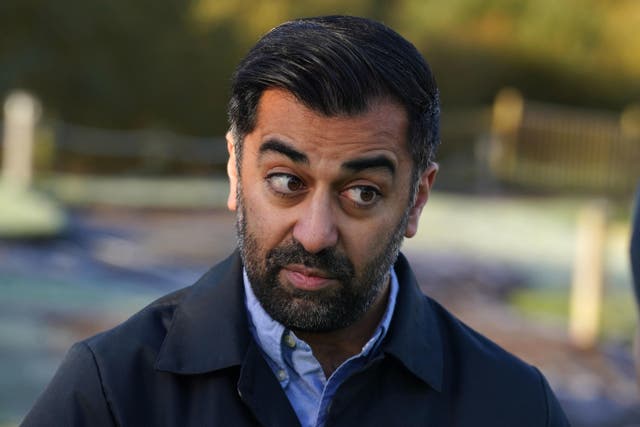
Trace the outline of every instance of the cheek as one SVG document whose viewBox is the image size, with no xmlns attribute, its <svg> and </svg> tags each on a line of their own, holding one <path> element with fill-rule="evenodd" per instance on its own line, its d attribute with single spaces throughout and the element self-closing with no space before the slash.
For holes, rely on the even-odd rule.
<svg viewBox="0 0 640 427">
<path fill-rule="evenodd" d="M 386 245 L 396 229 L 397 223 L 393 221 L 392 214 L 387 217 L 374 222 L 354 223 L 344 228 L 342 239 L 346 254 L 353 263 L 359 268 L 366 264 L 370 260 L 373 255 L 377 255 Z"/>
<path fill-rule="evenodd" d="M 279 245 L 288 236 L 288 230 L 286 216 L 281 212 L 275 209 L 271 208 L 258 198 L 245 198 L 244 203 L 245 220 L 247 232 L 255 239 L 258 246 L 261 251 L 266 251 Z"/>
</svg>

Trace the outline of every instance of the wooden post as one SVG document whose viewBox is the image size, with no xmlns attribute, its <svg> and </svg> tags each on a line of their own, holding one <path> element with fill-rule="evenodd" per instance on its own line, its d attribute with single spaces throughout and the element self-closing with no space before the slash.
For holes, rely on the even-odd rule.
<svg viewBox="0 0 640 427">
<path fill-rule="evenodd" d="M 569 336 L 572 344 L 581 349 L 589 349 L 595 347 L 600 329 L 600 319 L 603 295 L 604 267 L 604 247 L 606 240 L 607 207 L 605 202 L 597 201 L 591 203 L 582 209 L 578 216 L 576 247 L 570 302 Z"/>
<path fill-rule="evenodd" d="M 640 103 L 638 104 L 632 104 L 626 107 L 623 111 L 620 117 L 620 125 L 622 134 L 624 138 L 632 140 L 640 140 Z"/>
<path fill-rule="evenodd" d="M 491 169 L 494 173 L 511 175 L 516 165 L 516 152 L 517 134 L 522 122 L 524 110 L 524 100 L 520 92 L 512 88 L 504 88 L 497 95 L 494 102 L 492 114 L 492 134 L 491 143 L 489 151 L 489 164 Z"/>
<path fill-rule="evenodd" d="M 40 107 L 38 101 L 32 96 L 24 92 L 13 92 L 7 98 L 4 105 L 3 159 L 2 166 L 2 179 L 10 184 L 24 189 L 30 185 L 32 177 L 32 163 L 35 126 L 40 116 Z"/>
<path fill-rule="evenodd" d="M 638 166 L 640 163 L 640 103 L 629 104 L 620 115 L 620 129 L 623 142 L 618 159 L 616 159 L 616 170 L 625 184 L 625 190 L 632 191 L 637 186 L 638 178 Z"/>
</svg>

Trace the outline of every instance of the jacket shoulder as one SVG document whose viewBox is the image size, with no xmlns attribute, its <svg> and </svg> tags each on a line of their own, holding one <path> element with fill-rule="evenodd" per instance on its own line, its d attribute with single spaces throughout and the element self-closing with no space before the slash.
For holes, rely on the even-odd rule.
<svg viewBox="0 0 640 427">
<path fill-rule="evenodd" d="M 565 426 L 569 425 L 559 404 L 542 373 L 535 367 L 527 363 L 464 323 L 435 301 L 427 297 L 428 304 L 431 304 L 437 317 L 443 345 L 444 361 L 444 383 L 449 392 L 457 396 L 455 405 L 459 407 L 457 413 L 464 417 L 478 416 L 479 413 L 492 414 L 496 425 L 511 425 L 512 421 L 527 418 L 531 426 Z"/>
<path fill-rule="evenodd" d="M 148 305 L 117 326 L 86 339 L 81 342 L 89 347 L 94 353 L 101 354 L 105 352 L 113 352 L 115 357 L 129 346 L 150 346 L 155 349 L 160 346 L 172 321 L 176 309 L 193 287 L 189 286 L 170 293 L 159 298 Z"/>
<path fill-rule="evenodd" d="M 113 381 L 106 381 L 105 372 L 118 372 L 121 378 L 133 378 L 140 375 L 147 375 L 153 367 L 156 352 L 161 344 L 176 307 L 190 288 L 185 288 L 162 297 L 152 303 L 118 326 L 77 343 L 71 347 L 52 379 L 23 421 L 22 426 L 33 426 L 63 425 L 72 426 L 109 426 L 118 424 L 118 412 L 110 395 L 113 390 Z"/>
</svg>

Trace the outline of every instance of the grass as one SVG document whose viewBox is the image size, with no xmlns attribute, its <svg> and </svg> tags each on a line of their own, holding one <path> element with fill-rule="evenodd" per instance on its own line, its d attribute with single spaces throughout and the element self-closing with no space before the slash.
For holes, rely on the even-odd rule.
<svg viewBox="0 0 640 427">
<path fill-rule="evenodd" d="M 58 234 L 64 227 L 66 223 L 66 217 L 63 209 L 56 202 L 42 194 L 32 190 L 11 185 L 6 182 L 0 182 L 0 238 L 31 238 L 52 236 Z"/>
<path fill-rule="evenodd" d="M 228 181 L 219 177 L 155 177 L 103 176 L 60 174 L 56 174 L 45 177 L 38 182 L 39 187 L 67 205 L 76 206 L 82 206 L 99 204 L 131 208 L 152 208 L 195 209 L 225 206 L 228 189 Z"/>
<path fill-rule="evenodd" d="M 515 292 L 508 301 L 522 313 L 537 320 L 557 322 L 568 324 L 569 314 L 569 293 L 566 288 L 549 286 L 545 288 L 529 289 Z M 631 292 L 617 291 L 605 292 L 601 314 L 601 330 L 600 337 L 604 340 L 613 340 L 625 342 L 630 342 L 635 330 L 637 320 L 635 302 Z"/>
<path fill-rule="evenodd" d="M 533 285 L 546 287 L 552 285 L 566 288 L 570 282 L 576 248 L 577 219 L 581 211 L 593 201 L 589 199 L 550 197 L 511 197 L 462 195 L 434 192 L 429 200 L 422 215 L 417 235 L 404 243 L 405 250 L 412 251 L 447 252 L 463 255 L 481 262 L 500 263 L 521 268 L 531 273 Z M 630 285 L 628 250 L 629 231 L 629 213 L 627 217 L 613 217 L 608 221 L 606 242 L 603 252 L 606 271 L 614 288 L 629 289 Z"/>
<path fill-rule="evenodd" d="M 480 262 L 517 269 L 524 274 L 528 287 L 513 294 L 510 303 L 523 313 L 544 321 L 567 322 L 570 289 L 576 250 L 577 220 L 580 212 L 593 201 L 585 198 L 520 197 L 495 197 L 447 194 L 435 192 L 424 209 L 417 236 L 404 242 L 404 250 L 410 252 L 453 253 Z M 619 209 L 608 218 L 606 242 L 603 249 L 606 288 L 602 311 L 602 337 L 628 341 L 633 334 L 636 323 L 636 311 L 631 282 L 628 251 L 630 210 Z"/>
</svg>

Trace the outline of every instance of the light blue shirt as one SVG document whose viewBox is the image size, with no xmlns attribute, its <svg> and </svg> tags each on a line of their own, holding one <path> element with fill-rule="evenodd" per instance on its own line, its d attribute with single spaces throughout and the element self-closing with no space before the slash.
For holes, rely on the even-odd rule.
<svg viewBox="0 0 640 427">
<path fill-rule="evenodd" d="M 390 289 L 387 307 L 382 319 L 373 335 L 358 354 L 346 360 L 326 379 L 320 364 L 314 356 L 309 345 L 268 315 L 258 301 L 252 290 L 248 277 L 244 271 L 245 300 L 252 335 L 266 356 L 266 361 L 279 381 L 303 427 L 323 427 L 325 422 L 330 404 L 339 386 L 352 374 L 362 367 L 377 354 L 380 345 L 389 327 L 394 310 L 399 287 L 397 277 L 392 267 L 390 274 Z"/>
</svg>

